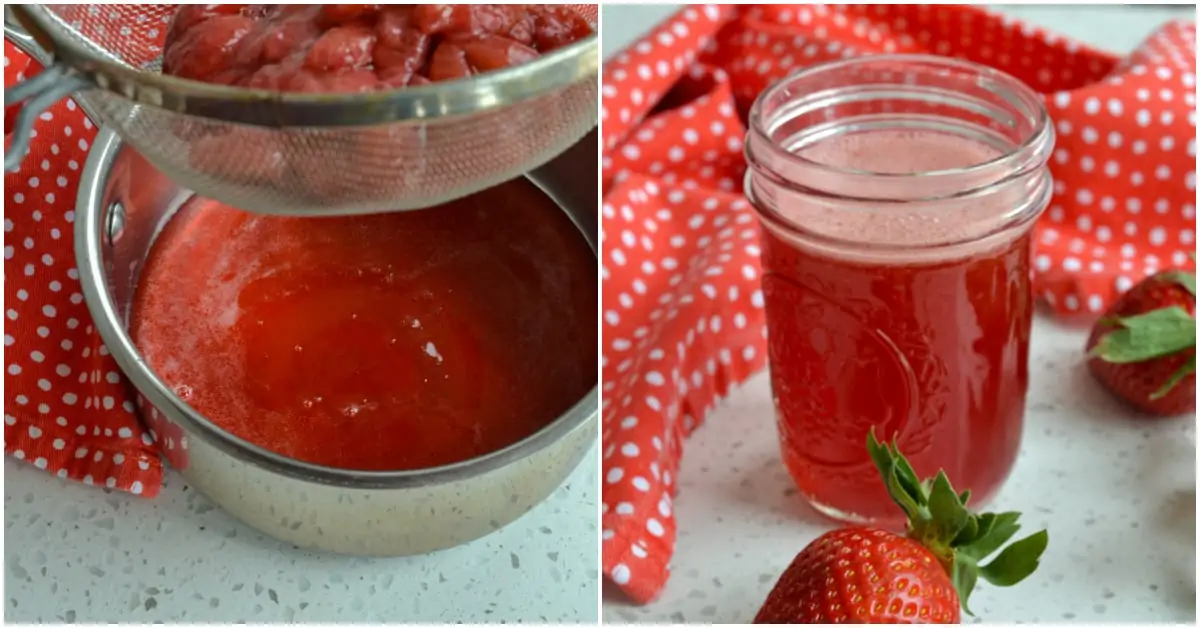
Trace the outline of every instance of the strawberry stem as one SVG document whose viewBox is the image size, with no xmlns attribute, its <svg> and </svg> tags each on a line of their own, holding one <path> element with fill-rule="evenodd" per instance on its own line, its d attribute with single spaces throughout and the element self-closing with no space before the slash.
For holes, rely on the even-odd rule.
<svg viewBox="0 0 1200 628">
<path fill-rule="evenodd" d="M 940 562 L 955 586 L 963 611 L 972 616 L 968 602 L 979 576 L 996 586 L 1011 586 L 1025 579 L 1036 569 L 1048 543 L 1048 533 L 1043 530 L 1004 547 L 1020 529 L 1017 512 L 975 514 L 965 507 L 971 492 L 956 493 L 943 470 L 933 478 L 922 483 L 894 441 L 890 446 L 878 443 L 873 428 L 869 432 L 867 442 L 868 453 L 882 476 L 889 495 L 906 514 L 908 536 L 924 545 Z M 986 565 L 979 563 L 1003 547 L 999 555 Z"/>
</svg>

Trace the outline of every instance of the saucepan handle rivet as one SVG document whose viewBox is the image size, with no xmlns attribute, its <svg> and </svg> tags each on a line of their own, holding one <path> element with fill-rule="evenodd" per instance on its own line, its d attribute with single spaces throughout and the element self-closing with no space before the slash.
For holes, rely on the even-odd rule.
<svg viewBox="0 0 1200 628">
<path fill-rule="evenodd" d="M 126 214 L 124 206 L 119 202 L 113 202 L 107 209 L 105 221 L 105 234 L 106 244 L 112 247 L 122 232 L 125 226 Z"/>
</svg>

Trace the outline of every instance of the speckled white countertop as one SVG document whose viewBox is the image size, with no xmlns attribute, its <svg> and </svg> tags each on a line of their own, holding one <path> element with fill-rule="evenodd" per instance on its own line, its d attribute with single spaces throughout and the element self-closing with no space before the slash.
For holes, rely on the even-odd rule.
<svg viewBox="0 0 1200 628">
<path fill-rule="evenodd" d="M 563 486 L 527 515 L 501 530 L 467 545 L 425 556 L 394 559 L 364 559 L 304 551 L 262 535 L 232 519 L 169 471 L 163 491 L 154 501 L 62 481 L 28 465 L 5 460 L 5 622 L 139 623 L 185 621 L 201 623 L 350 622 L 409 622 L 440 623 L 527 622 L 594 623 L 598 620 L 597 455 L 594 448 Z"/>
<path fill-rule="evenodd" d="M 1156 421 L 1134 418 L 1091 379 L 1080 358 L 1087 333 L 1038 318 L 1031 346 L 1031 385 L 1025 436 L 1013 475 L 990 506 L 1024 513 L 1025 530 L 1049 527 L 1051 542 L 1038 572 L 1015 590 L 996 589 L 981 583 L 971 601 L 979 622 L 1196 622 L 1196 453 L 1194 423 L 1191 419 Z M 766 373 L 754 377 L 728 399 L 686 443 L 675 506 L 679 537 L 670 579 L 660 599 L 643 607 L 630 605 L 611 585 L 604 588 L 604 622 L 740 623 L 750 621 L 779 575 L 799 550 L 831 526 L 803 504 L 780 461 Z M 1001 9 L 1113 51 L 1128 51 L 1163 20 L 1194 14 L 1195 8 L 1023 6 Z M 611 55 L 670 12 L 671 7 L 608 7 L 603 8 L 605 55 Z"/>
</svg>

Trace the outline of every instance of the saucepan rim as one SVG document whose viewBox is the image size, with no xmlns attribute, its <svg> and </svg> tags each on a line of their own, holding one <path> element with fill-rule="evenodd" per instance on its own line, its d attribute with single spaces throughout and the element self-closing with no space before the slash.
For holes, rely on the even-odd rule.
<svg viewBox="0 0 1200 628">
<path fill-rule="evenodd" d="M 487 454 L 452 464 L 413 470 L 381 471 L 353 470 L 314 464 L 287 457 L 254 444 L 221 428 L 179 398 L 151 369 L 135 346 L 117 314 L 106 276 L 102 243 L 107 212 L 105 194 L 112 167 L 122 148 L 130 150 L 113 130 L 102 128 L 97 135 L 83 170 L 77 198 L 75 229 L 75 253 L 82 291 L 96 329 L 125 375 L 154 408 L 219 450 L 241 461 L 271 472 L 307 482 L 357 489 L 399 489 L 451 483 L 472 478 L 514 463 L 566 438 L 569 434 L 590 424 L 598 415 L 598 385 L 594 385 L 579 401 L 553 421 L 535 433 L 513 444 Z M 590 239 L 585 229 L 580 229 L 581 238 Z M 595 242 L 589 242 L 595 255 Z"/>
</svg>

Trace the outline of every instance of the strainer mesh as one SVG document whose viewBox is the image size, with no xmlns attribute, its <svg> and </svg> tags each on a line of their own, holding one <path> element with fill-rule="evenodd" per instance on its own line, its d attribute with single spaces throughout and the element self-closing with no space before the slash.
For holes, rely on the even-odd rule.
<svg viewBox="0 0 1200 628">
<path fill-rule="evenodd" d="M 425 207 L 477 191 L 530 171 L 565 150 L 597 123 L 596 82 L 592 78 L 519 102 L 461 116 L 399 121 L 376 126 L 338 127 L 260 127 L 188 115 L 136 102 L 116 92 L 98 88 L 80 94 L 87 107 L 169 177 L 200 194 L 240 208 L 267 213 L 327 215 Z M 63 27 L 54 37 L 68 37 L 104 60 L 158 74 L 168 24 L 178 5 L 57 5 L 50 8 Z M 598 5 L 566 5 L 595 25 Z"/>
</svg>

